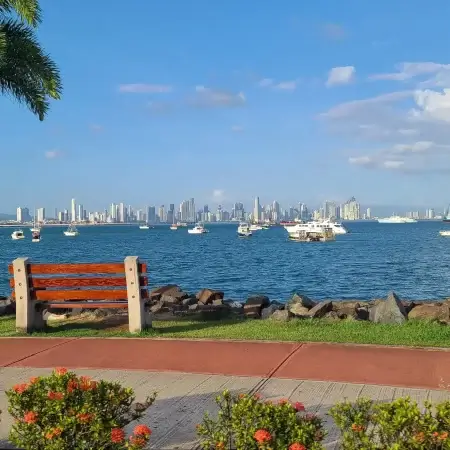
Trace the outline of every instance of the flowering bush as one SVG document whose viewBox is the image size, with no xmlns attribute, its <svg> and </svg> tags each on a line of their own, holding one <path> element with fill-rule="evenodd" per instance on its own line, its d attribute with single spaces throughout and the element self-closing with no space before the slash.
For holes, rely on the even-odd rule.
<svg viewBox="0 0 450 450">
<path fill-rule="evenodd" d="M 28 383 L 18 384 L 6 393 L 10 404 L 8 409 L 14 420 L 10 435 L 11 442 L 18 447 L 28 450 L 60 450 L 67 449 L 80 450 L 101 449 L 108 450 L 131 449 L 135 450 L 143 448 L 149 440 L 151 430 L 145 425 L 137 425 L 129 439 L 125 437 L 124 427 L 134 420 L 141 418 L 144 412 L 154 401 L 155 395 L 148 397 L 144 403 L 134 403 L 134 394 L 132 389 L 124 388 L 118 383 L 106 381 L 96 381 L 84 376 L 79 377 L 63 368 L 54 370 L 50 376 L 31 378 Z"/>
<path fill-rule="evenodd" d="M 373 450 L 391 449 L 404 450 L 408 449 L 439 450 L 450 450 L 450 401 L 443 402 L 434 406 L 427 401 L 422 412 L 417 403 L 407 398 L 398 399 L 390 403 L 376 404 L 372 401 L 367 399 L 360 399 L 353 404 L 349 402 L 339 403 L 331 409 L 330 413 L 341 432 L 342 437 L 341 446 L 342 450 L 354 450 L 358 449 Z"/>
<path fill-rule="evenodd" d="M 214 449 L 221 450 L 229 449 L 245 450 L 319 450 L 324 448 L 321 443 L 325 435 L 322 420 L 315 415 L 306 413 L 303 404 L 299 403 L 292 404 L 286 400 L 276 403 L 264 401 L 257 395 L 244 395 L 234 396 L 229 391 L 225 391 L 215 400 L 219 407 L 218 417 L 215 421 L 206 413 L 202 424 L 197 426 L 197 432 L 201 440 L 202 448 L 206 450 Z"/>
</svg>

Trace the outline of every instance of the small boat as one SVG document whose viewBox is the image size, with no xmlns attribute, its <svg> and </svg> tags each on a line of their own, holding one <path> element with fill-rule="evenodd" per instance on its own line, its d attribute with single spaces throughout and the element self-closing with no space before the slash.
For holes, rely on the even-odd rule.
<svg viewBox="0 0 450 450">
<path fill-rule="evenodd" d="M 32 234 L 32 242 L 40 242 L 41 238 L 39 229 L 38 231 L 33 231 Z"/>
<path fill-rule="evenodd" d="M 64 234 L 65 236 L 74 237 L 79 235 L 79 233 L 77 229 L 74 225 L 70 225 L 66 231 L 64 231 Z"/>
<path fill-rule="evenodd" d="M 173 224 L 170 226 L 170 230 L 172 230 L 176 231 L 178 228 L 177 224 Z"/>
<path fill-rule="evenodd" d="M 442 236 L 446 237 L 450 237 L 450 230 L 442 230 L 444 231 L 439 231 L 439 234 Z"/>
<path fill-rule="evenodd" d="M 270 225 L 266 223 L 262 225 L 262 229 L 267 230 L 270 228 Z"/>
<path fill-rule="evenodd" d="M 187 223 L 183 222 L 177 222 L 177 227 L 186 227 L 188 226 Z"/>
<path fill-rule="evenodd" d="M 238 227 L 238 228 L 237 232 L 239 237 L 248 237 L 252 236 L 252 232 L 248 223 L 244 222 L 241 222 Z"/>
<path fill-rule="evenodd" d="M 35 232 L 40 232 L 40 228 L 39 225 L 36 225 L 36 210 L 35 212 L 33 222 L 33 227 L 29 229 L 32 233 Z"/>
<path fill-rule="evenodd" d="M 263 229 L 263 227 L 261 225 L 257 224 L 251 224 L 249 228 L 251 232 L 252 231 L 258 231 Z"/>
<path fill-rule="evenodd" d="M 208 232 L 201 223 L 197 223 L 192 229 L 188 229 L 188 233 L 191 234 L 201 234 L 208 233 Z"/>
<path fill-rule="evenodd" d="M 20 230 L 16 230 L 11 234 L 11 238 L 14 240 L 18 240 L 26 238 L 25 237 L 23 230 L 19 229 Z"/>
<path fill-rule="evenodd" d="M 150 227 L 146 224 L 142 224 L 144 225 L 140 225 L 139 228 L 144 230 L 148 230 L 149 228 Z"/>
</svg>

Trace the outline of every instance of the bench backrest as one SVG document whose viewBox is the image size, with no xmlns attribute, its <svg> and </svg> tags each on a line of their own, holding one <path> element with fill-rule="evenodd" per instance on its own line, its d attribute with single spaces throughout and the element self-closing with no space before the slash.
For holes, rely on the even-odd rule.
<svg viewBox="0 0 450 450">
<path fill-rule="evenodd" d="M 25 267 L 31 299 L 39 301 L 98 300 L 127 300 L 127 282 L 124 263 L 83 263 L 61 264 L 48 264 L 32 263 L 27 260 Z M 148 279 L 146 275 L 147 265 L 138 261 L 135 266 L 139 274 L 139 288 L 141 292 L 141 298 L 148 298 Z M 18 273 L 14 274 L 14 267 L 11 263 L 8 267 L 9 274 L 14 276 L 10 279 L 10 285 L 13 290 L 12 295 L 14 299 L 17 280 L 22 279 Z M 134 270 L 132 267 L 127 270 Z"/>
</svg>

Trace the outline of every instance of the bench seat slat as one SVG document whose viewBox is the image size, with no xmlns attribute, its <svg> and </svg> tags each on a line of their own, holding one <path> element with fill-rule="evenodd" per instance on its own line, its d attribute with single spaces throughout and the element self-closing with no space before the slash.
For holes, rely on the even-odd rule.
<svg viewBox="0 0 450 450">
<path fill-rule="evenodd" d="M 31 290 L 31 299 L 41 301 L 53 301 L 88 300 L 128 300 L 127 289 L 122 290 L 118 289 L 116 290 Z M 148 291 L 142 288 L 141 295 L 143 299 L 148 298 Z M 15 298 L 15 292 L 13 292 L 13 298 Z"/>
<path fill-rule="evenodd" d="M 42 304 L 47 308 L 64 309 L 70 309 L 72 308 L 77 309 L 81 308 L 86 309 L 97 309 L 101 308 L 114 309 L 122 309 L 128 307 L 128 302 L 121 301 L 107 302 L 90 302 L 84 301 L 82 302 L 46 302 Z"/>
<path fill-rule="evenodd" d="M 122 287 L 126 287 L 126 277 L 113 277 L 54 277 L 50 278 L 44 277 L 29 277 L 29 283 L 31 288 L 45 288 L 68 287 Z M 140 286 L 148 286 L 148 277 L 142 276 L 140 279 Z M 15 288 L 15 282 L 14 278 L 10 278 L 10 287 Z"/>
<path fill-rule="evenodd" d="M 38 263 L 34 264 L 32 263 L 27 265 L 29 274 L 34 275 L 57 274 L 86 274 L 90 273 L 95 274 L 123 274 L 125 270 L 123 263 L 82 263 L 60 264 L 40 264 Z M 147 265 L 144 263 L 139 263 L 139 273 L 147 273 Z M 10 274 L 13 274 L 13 267 L 11 263 L 8 268 Z"/>
</svg>

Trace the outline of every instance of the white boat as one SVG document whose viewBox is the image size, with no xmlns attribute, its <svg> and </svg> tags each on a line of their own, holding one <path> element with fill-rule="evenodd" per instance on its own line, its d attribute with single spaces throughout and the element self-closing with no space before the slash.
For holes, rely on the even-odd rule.
<svg viewBox="0 0 450 450">
<path fill-rule="evenodd" d="M 172 230 L 176 231 L 178 228 L 179 227 L 175 224 L 173 224 L 170 226 L 170 230 Z"/>
<path fill-rule="evenodd" d="M 238 227 L 238 228 L 237 232 L 239 237 L 248 237 L 252 236 L 252 232 L 248 223 L 245 222 L 241 222 Z"/>
<path fill-rule="evenodd" d="M 65 236 L 74 237 L 79 235 L 79 233 L 77 229 L 74 225 L 70 225 L 66 231 L 64 231 L 64 234 Z"/>
<path fill-rule="evenodd" d="M 299 232 L 323 232 L 327 230 L 331 229 L 335 235 L 340 234 L 346 234 L 347 230 L 340 223 L 328 220 L 324 221 L 312 221 L 304 223 L 299 223 L 295 225 L 290 224 L 283 227 L 288 231 L 289 236 L 297 236 Z"/>
<path fill-rule="evenodd" d="M 188 233 L 191 234 L 203 234 L 208 232 L 209 231 L 205 229 L 201 223 L 197 223 L 192 229 L 188 229 Z"/>
<path fill-rule="evenodd" d="M 348 232 L 346 228 L 342 225 L 342 223 L 329 219 L 327 219 L 322 222 L 325 227 L 330 227 L 335 235 L 347 234 Z"/>
<path fill-rule="evenodd" d="M 416 220 L 411 218 L 403 217 L 396 215 L 392 215 L 391 217 L 378 219 L 379 224 L 380 223 L 388 223 L 392 224 L 403 223 L 415 223 L 418 221 Z"/>
<path fill-rule="evenodd" d="M 261 225 L 257 224 L 251 224 L 249 228 L 251 232 L 252 231 L 258 231 L 263 229 L 263 227 Z"/>
<path fill-rule="evenodd" d="M 39 225 L 36 225 L 36 213 L 35 211 L 33 222 L 33 227 L 29 229 L 32 233 L 36 232 L 40 232 L 40 228 Z"/>
<path fill-rule="evenodd" d="M 32 242 L 40 242 L 41 238 L 40 232 L 38 229 L 37 231 L 33 231 L 32 234 Z"/>
<path fill-rule="evenodd" d="M 183 222 L 177 222 L 177 227 L 186 227 L 188 226 L 187 223 Z"/>
<path fill-rule="evenodd" d="M 14 240 L 18 240 L 26 238 L 25 237 L 23 230 L 19 229 L 20 230 L 16 230 L 11 234 L 11 238 Z"/>
<path fill-rule="evenodd" d="M 439 234 L 442 236 L 446 237 L 450 237 L 450 230 L 442 230 L 444 231 L 439 231 Z"/>
<path fill-rule="evenodd" d="M 144 225 L 140 225 L 139 228 L 141 229 L 148 230 L 149 228 L 149 226 L 145 224 Z"/>
</svg>

